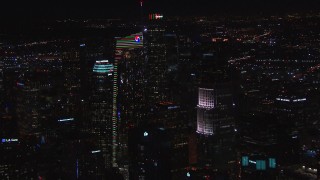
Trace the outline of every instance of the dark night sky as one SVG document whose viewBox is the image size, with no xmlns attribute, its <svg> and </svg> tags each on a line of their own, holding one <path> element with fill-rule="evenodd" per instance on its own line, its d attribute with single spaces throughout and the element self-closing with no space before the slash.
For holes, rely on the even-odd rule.
<svg viewBox="0 0 320 180">
<path fill-rule="evenodd" d="M 139 16 L 139 0 L 113 0 L 115 1 L 106 0 L 102 2 L 94 0 L 78 1 L 70 1 L 66 0 L 50 1 L 46 0 L 40 1 L 29 0 L 27 1 L 15 1 L 1 2 L 0 7 L 0 20 L 7 20 L 23 18 L 25 19 L 44 18 L 59 18 L 72 17 L 76 18 L 97 17 L 105 18 L 120 17 L 128 18 L 133 17 L 135 18 Z M 254 14 L 263 12 L 267 13 L 276 12 L 276 13 L 312 10 L 320 10 L 320 0 L 144 0 L 146 10 L 162 12 L 169 15 L 204 15 L 227 14 Z"/>
</svg>

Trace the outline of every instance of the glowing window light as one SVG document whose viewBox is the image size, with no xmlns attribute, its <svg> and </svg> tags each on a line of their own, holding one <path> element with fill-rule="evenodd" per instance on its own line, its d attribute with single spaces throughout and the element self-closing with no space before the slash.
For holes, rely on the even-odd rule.
<svg viewBox="0 0 320 180">
<path fill-rule="evenodd" d="M 66 119 L 60 119 L 57 121 L 61 122 L 72 121 L 75 119 L 73 118 L 68 118 Z"/>
<path fill-rule="evenodd" d="M 156 14 L 155 17 L 157 19 L 162 19 L 163 17 L 164 16 L 160 14 Z"/>
<path fill-rule="evenodd" d="M 254 164 L 256 164 L 258 162 L 250 160 L 249 159 L 249 163 Z"/>
<path fill-rule="evenodd" d="M 269 168 L 276 168 L 276 162 L 275 158 L 269 158 Z"/>
<path fill-rule="evenodd" d="M 147 137 L 149 135 L 148 132 L 144 132 L 144 137 Z"/>
<path fill-rule="evenodd" d="M 300 102 L 308 100 L 306 98 L 294 99 L 290 100 L 292 99 L 279 98 L 276 98 L 277 101 L 290 102 Z"/>
<path fill-rule="evenodd" d="M 26 84 L 18 82 L 17 83 L 16 82 L 17 86 L 24 86 Z"/>
<path fill-rule="evenodd" d="M 256 169 L 259 170 L 266 170 L 266 164 L 265 160 L 257 160 L 256 163 Z"/>
<path fill-rule="evenodd" d="M 276 98 L 277 101 L 290 102 L 290 99 Z"/>
<path fill-rule="evenodd" d="M 241 163 L 242 161 L 242 166 L 248 166 L 249 164 L 249 160 L 248 156 L 242 156 L 242 160 Z"/>
<path fill-rule="evenodd" d="M 112 64 L 106 64 L 110 61 L 106 60 L 99 60 L 101 61 L 96 61 L 96 62 L 93 68 L 93 72 L 100 73 L 108 73 L 113 72 L 114 67 L 113 66 Z"/>
<path fill-rule="evenodd" d="M 78 160 L 77 158 L 76 165 L 76 174 L 78 180 L 79 174 L 79 165 Z"/>
<path fill-rule="evenodd" d="M 303 98 L 299 99 L 294 99 L 293 102 L 297 102 L 306 101 L 306 98 Z"/>
<path fill-rule="evenodd" d="M 96 63 L 108 63 L 110 61 L 106 60 L 97 60 Z"/>
<path fill-rule="evenodd" d="M 153 13 L 155 14 L 149 14 L 149 20 L 158 20 L 163 19 L 163 14 Z"/>
<path fill-rule="evenodd" d="M 102 151 L 100 150 L 94 150 L 96 151 L 91 151 L 92 154 L 98 153 Z"/>
</svg>

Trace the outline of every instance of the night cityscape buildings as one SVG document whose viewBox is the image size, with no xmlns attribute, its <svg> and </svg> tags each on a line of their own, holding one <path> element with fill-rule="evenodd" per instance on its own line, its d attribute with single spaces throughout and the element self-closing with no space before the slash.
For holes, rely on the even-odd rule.
<svg viewBox="0 0 320 180">
<path fill-rule="evenodd" d="M 197 108 L 198 106 L 197 115 L 197 132 L 201 134 L 208 135 L 213 135 L 214 133 L 214 113 L 213 111 L 215 103 L 214 90 L 215 89 L 211 89 L 199 88 L 198 103 Z"/>
<path fill-rule="evenodd" d="M 244 7 L 237 2 L 231 7 L 221 2 L 216 2 L 215 6 L 205 1 L 194 2 L 186 0 L 179 9 L 175 3 L 142 1 L 124 3 L 112 2 L 103 11 L 78 4 L 73 7 L 74 18 L 63 12 L 68 6 L 57 8 L 53 5 L 42 9 L 35 6 L 31 8 L 18 7 L 20 13 L 5 14 L 0 26 L 0 179 L 120 179 L 133 180 L 166 179 L 254 179 L 281 180 L 320 179 L 320 173 L 320 130 L 320 12 L 314 2 L 304 5 L 293 2 L 289 5 L 280 1 L 276 8 L 272 2 L 262 2 L 264 8 L 251 1 Z M 117 16 L 118 12 L 126 12 L 130 17 Z M 278 9 L 282 11 L 271 12 Z"/>
</svg>

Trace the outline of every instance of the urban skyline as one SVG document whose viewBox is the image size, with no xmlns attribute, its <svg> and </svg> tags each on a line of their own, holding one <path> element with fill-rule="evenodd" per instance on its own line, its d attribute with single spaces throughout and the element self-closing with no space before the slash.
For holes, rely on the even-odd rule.
<svg viewBox="0 0 320 180">
<path fill-rule="evenodd" d="M 320 179 L 320 173 L 320 22 L 320 12 L 316 2 L 266 1 L 258 2 L 215 1 L 146 1 L 136 1 L 110 2 L 108 7 L 92 2 L 85 4 L 80 3 L 44 4 L 33 2 L 14 8 L 8 4 L 1 12 L 2 25 L 0 33 L 0 179 L 36 179 L 40 180 L 63 179 L 117 179 L 121 180 L 214 179 L 230 180 L 275 179 Z"/>
</svg>

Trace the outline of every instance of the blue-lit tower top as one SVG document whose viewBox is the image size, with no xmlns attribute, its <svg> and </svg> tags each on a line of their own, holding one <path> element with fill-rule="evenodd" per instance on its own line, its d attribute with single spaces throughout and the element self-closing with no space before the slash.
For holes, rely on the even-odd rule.
<svg viewBox="0 0 320 180">
<path fill-rule="evenodd" d="M 94 73 L 104 74 L 108 74 L 108 76 L 112 75 L 113 69 L 113 64 L 109 63 L 109 61 L 107 60 L 97 60 L 94 65 L 93 70 Z"/>
</svg>

